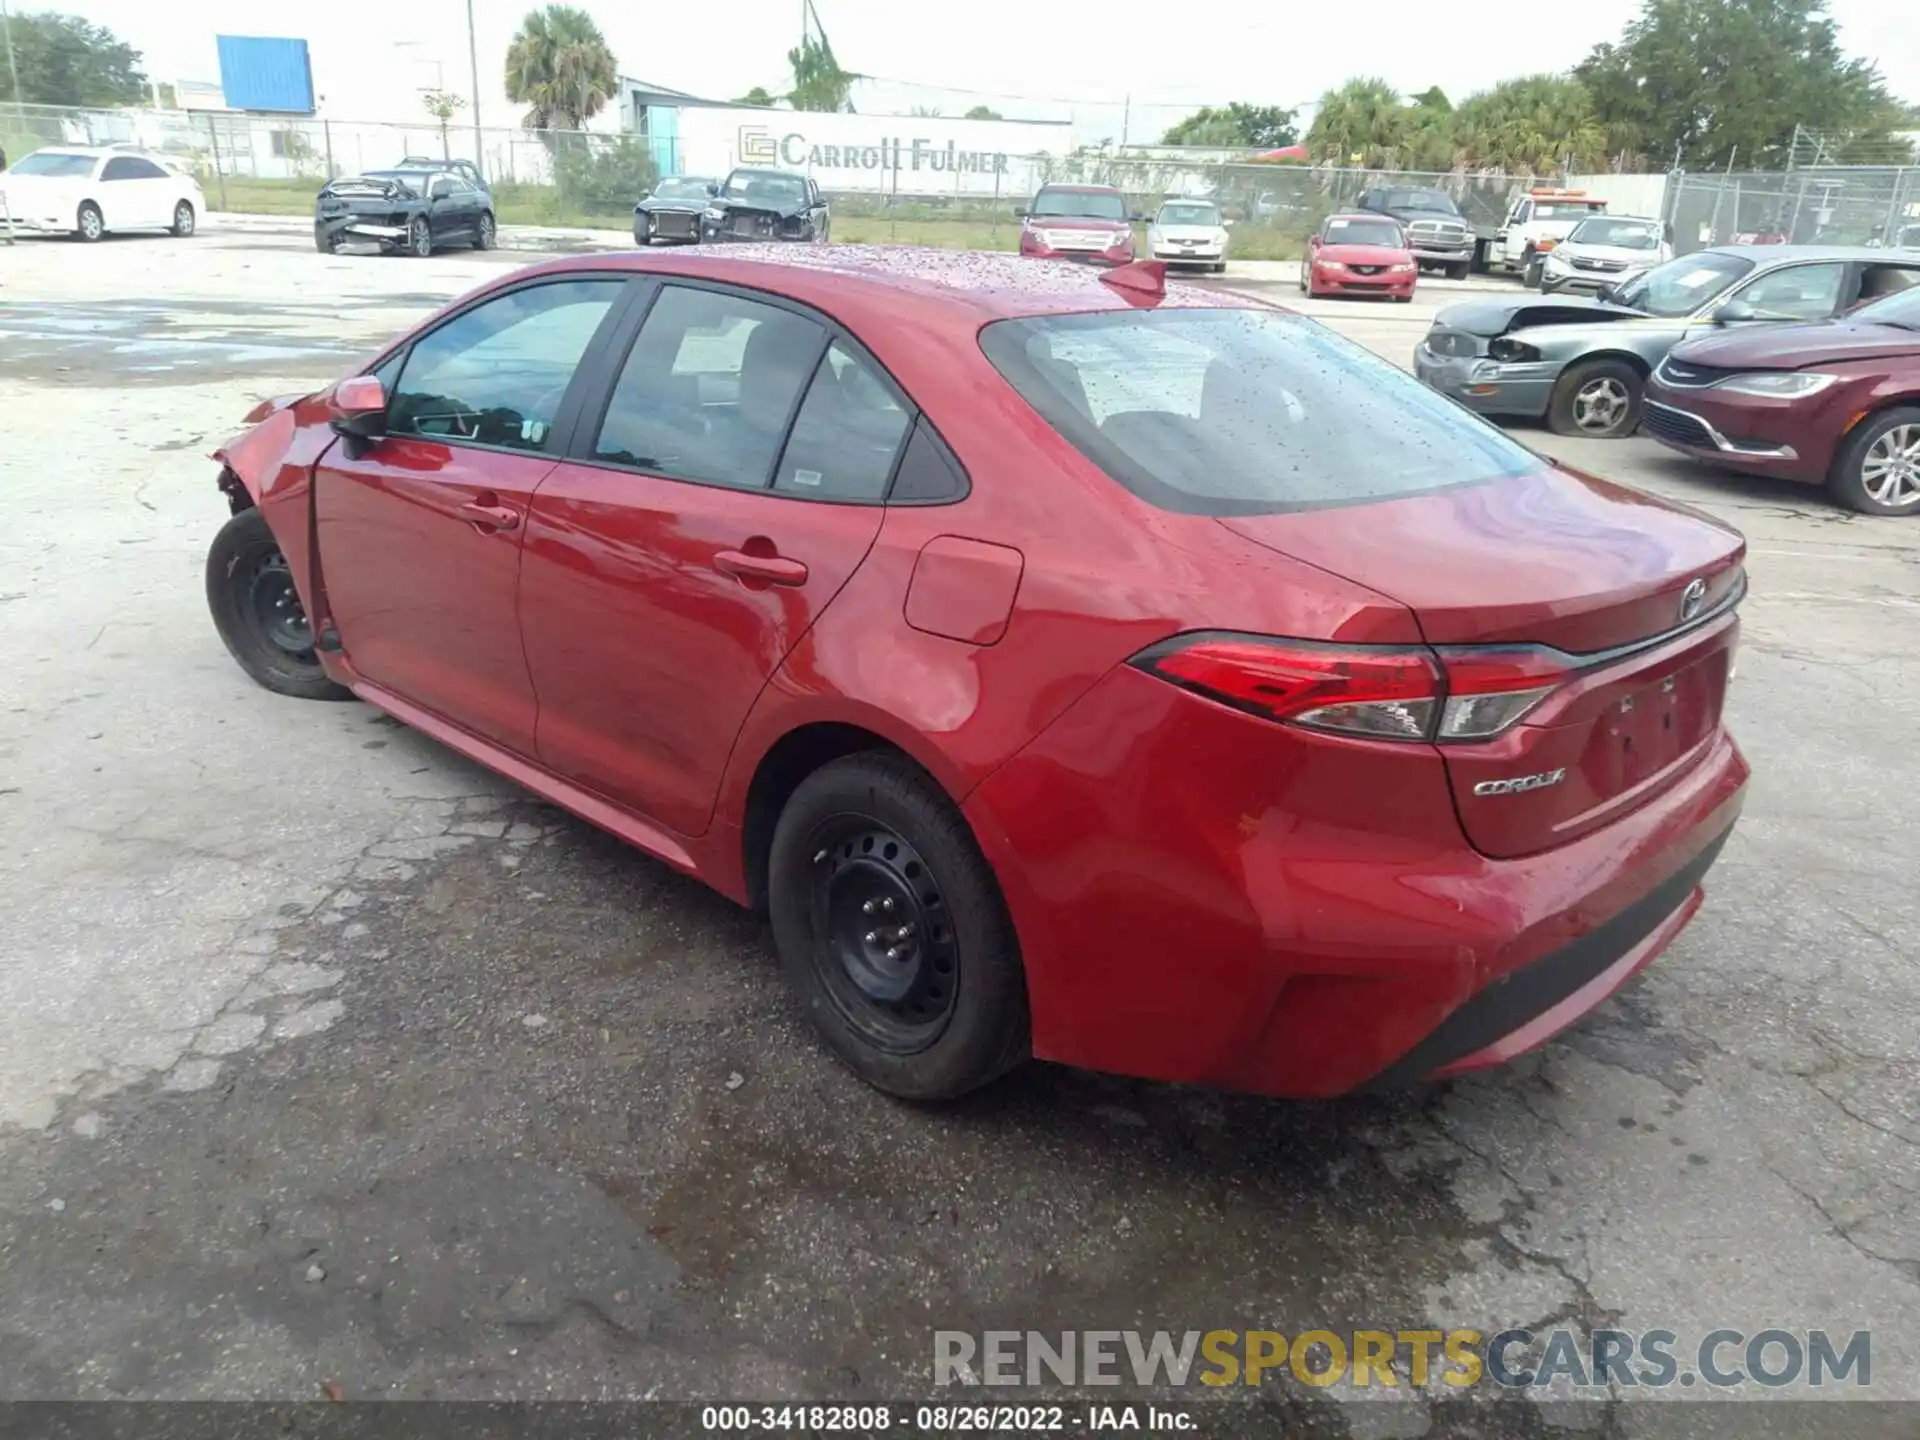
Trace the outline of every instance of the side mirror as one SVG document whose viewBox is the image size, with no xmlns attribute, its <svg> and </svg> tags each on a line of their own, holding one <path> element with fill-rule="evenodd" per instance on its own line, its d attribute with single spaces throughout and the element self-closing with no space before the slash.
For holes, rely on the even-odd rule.
<svg viewBox="0 0 1920 1440">
<path fill-rule="evenodd" d="M 709 182 L 706 186 L 706 192 L 709 197 L 717 197 L 720 193 L 720 188 L 717 183 Z"/>
<path fill-rule="evenodd" d="M 381 381 L 372 374 L 348 377 L 337 384 L 327 402 L 330 428 L 352 443 L 359 442 L 359 448 L 386 435 L 387 399 Z"/>
<path fill-rule="evenodd" d="M 1024 206 L 1016 206 L 1013 212 L 1016 217 L 1023 219 L 1029 217 L 1030 211 L 1028 207 Z"/>
<path fill-rule="evenodd" d="M 1750 303 L 1734 300 L 1722 305 L 1714 316 L 1714 324 L 1723 325 L 1753 321 L 1760 318 L 1758 313 Z"/>
<path fill-rule="evenodd" d="M 1133 212 L 1128 216 L 1130 223 L 1136 224 L 1147 223 L 1148 218 L 1143 212 Z"/>
</svg>

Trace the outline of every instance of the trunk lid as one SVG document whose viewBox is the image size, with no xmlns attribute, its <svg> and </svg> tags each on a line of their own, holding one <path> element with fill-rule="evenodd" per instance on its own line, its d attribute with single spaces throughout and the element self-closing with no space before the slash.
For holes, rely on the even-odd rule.
<svg viewBox="0 0 1920 1440">
<path fill-rule="evenodd" d="M 1497 858 L 1532 853 L 1578 838 L 1658 794 L 1704 756 L 1716 735 L 1738 626 L 1732 611 L 1744 585 L 1744 541 L 1737 532 L 1704 515 L 1556 466 L 1524 476 L 1349 507 L 1223 518 L 1218 523 L 1263 546 L 1366 586 L 1408 606 L 1428 644 L 1471 665 L 1475 651 L 1526 649 L 1551 689 L 1521 720 L 1491 739 L 1441 744 L 1462 827 L 1476 848 Z"/>
</svg>

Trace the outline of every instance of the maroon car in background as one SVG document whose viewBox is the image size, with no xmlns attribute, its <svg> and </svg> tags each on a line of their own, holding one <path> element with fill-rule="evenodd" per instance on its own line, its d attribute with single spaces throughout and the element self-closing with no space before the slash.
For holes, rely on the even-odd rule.
<svg viewBox="0 0 1920 1440">
<path fill-rule="evenodd" d="M 1023 219 L 1018 253 L 1029 258 L 1059 258 L 1106 265 L 1126 264 L 1135 258 L 1133 224 L 1144 222 L 1146 216 L 1132 212 L 1122 192 L 1112 187 L 1089 185 L 1047 185 L 1038 192 L 1029 206 L 1016 211 Z"/>
<path fill-rule="evenodd" d="M 1920 515 L 1920 284 L 1829 322 L 1734 329 L 1679 344 L 1653 373 L 1646 392 L 1643 429 L 1663 444 L 1719 466 L 1826 487 L 1852 509 L 1876 515 Z"/>
</svg>

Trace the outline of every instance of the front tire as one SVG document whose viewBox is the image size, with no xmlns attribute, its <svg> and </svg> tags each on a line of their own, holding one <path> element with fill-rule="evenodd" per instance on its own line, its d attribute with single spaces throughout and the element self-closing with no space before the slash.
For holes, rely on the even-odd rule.
<svg viewBox="0 0 1920 1440">
<path fill-rule="evenodd" d="M 1569 367 L 1558 380 L 1550 402 L 1547 417 L 1550 428 L 1558 434 L 1591 438 L 1621 438 L 1633 434 L 1640 422 L 1645 381 L 1637 369 L 1621 360 L 1600 359 Z"/>
<path fill-rule="evenodd" d="M 431 230 L 428 222 L 424 216 L 416 216 L 410 224 L 405 244 L 407 253 L 416 258 L 429 258 L 433 252 L 433 242 Z"/>
<path fill-rule="evenodd" d="M 1470 262 L 1450 262 L 1443 267 L 1446 278 L 1457 281 L 1467 279 L 1470 269 Z"/>
<path fill-rule="evenodd" d="M 105 234 L 103 214 L 95 202 L 87 201 L 79 206 L 76 216 L 76 230 L 82 240 L 89 243 L 98 242 Z"/>
<path fill-rule="evenodd" d="M 207 560 L 206 583 L 209 607 L 223 642 L 244 671 L 263 687 L 278 694 L 312 700 L 352 699 L 351 692 L 330 679 L 319 664 L 311 628 L 279 544 L 256 506 L 234 515 L 214 538 Z"/>
<path fill-rule="evenodd" d="M 1524 288 L 1539 289 L 1542 283 L 1543 271 L 1543 262 L 1536 252 L 1530 249 L 1523 256 L 1522 284 Z"/>
<path fill-rule="evenodd" d="M 1920 514 L 1920 407 L 1896 407 L 1873 416 L 1855 428 L 1834 463 L 1828 484 L 1839 500 L 1859 513 L 1882 516 L 1909 516 Z"/>
<path fill-rule="evenodd" d="M 864 1080 L 887 1093 L 915 1100 L 949 1099 L 985 1085 L 1025 1059 L 1030 1051 L 1025 983 L 1017 939 L 994 877 L 959 811 L 927 775 L 903 756 L 866 752 L 838 759 L 812 774 L 793 792 L 776 825 L 769 863 L 769 901 L 775 940 L 789 981 L 827 1044 Z"/>
<path fill-rule="evenodd" d="M 173 235 L 180 238 L 189 238 L 196 233 L 196 217 L 194 207 L 190 202 L 182 200 L 176 206 L 173 216 L 173 221 L 170 228 Z"/>
</svg>

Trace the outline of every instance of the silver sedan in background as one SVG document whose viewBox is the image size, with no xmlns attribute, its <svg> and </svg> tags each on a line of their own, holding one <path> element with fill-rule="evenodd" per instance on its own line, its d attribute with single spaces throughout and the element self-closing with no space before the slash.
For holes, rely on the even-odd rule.
<svg viewBox="0 0 1920 1440">
<path fill-rule="evenodd" d="M 1424 383 L 1487 415 L 1543 419 L 1558 433 L 1603 438 L 1631 435 L 1639 426 L 1645 381 L 1671 348 L 1685 338 L 1728 326 L 1830 319 L 1920 281 L 1920 251 L 1830 246 L 1726 246 L 1679 257 L 1605 291 L 1595 300 L 1555 296 L 1476 299 L 1444 308 L 1414 354 L 1414 372 Z"/>
</svg>

